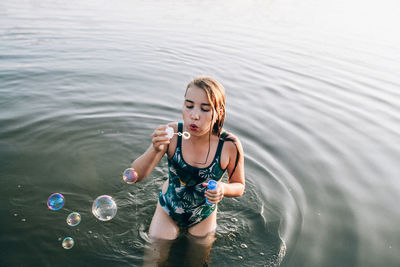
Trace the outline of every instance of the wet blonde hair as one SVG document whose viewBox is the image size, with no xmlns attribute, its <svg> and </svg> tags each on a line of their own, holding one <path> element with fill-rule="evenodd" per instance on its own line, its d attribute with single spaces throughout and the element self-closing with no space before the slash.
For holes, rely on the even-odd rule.
<svg viewBox="0 0 400 267">
<path fill-rule="evenodd" d="M 211 129 L 213 133 L 219 136 L 221 133 L 224 121 L 226 116 L 225 103 L 225 90 L 223 86 L 216 80 L 210 77 L 198 77 L 191 81 L 187 86 L 185 96 L 187 91 L 191 86 L 195 86 L 202 89 L 206 92 L 209 102 L 211 105 L 213 110 L 217 117 L 215 122 Z"/>
</svg>

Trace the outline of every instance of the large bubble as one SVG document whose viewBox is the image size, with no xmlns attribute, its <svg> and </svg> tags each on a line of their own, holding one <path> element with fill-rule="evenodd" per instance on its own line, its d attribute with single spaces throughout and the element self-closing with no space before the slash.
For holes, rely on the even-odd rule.
<svg viewBox="0 0 400 267">
<path fill-rule="evenodd" d="M 110 220 L 116 215 L 117 211 L 117 206 L 115 202 L 111 196 L 106 195 L 102 195 L 102 196 L 97 197 L 93 203 L 92 208 L 92 212 L 94 216 L 98 219 L 102 221 L 108 221 Z"/>
<path fill-rule="evenodd" d="M 54 193 L 50 195 L 47 202 L 47 205 L 50 210 L 52 210 L 56 211 L 60 209 L 64 206 L 65 202 L 64 196 L 62 194 L 58 193 Z"/>
<path fill-rule="evenodd" d="M 77 226 L 81 221 L 81 216 L 80 214 L 76 212 L 73 212 L 69 214 L 66 220 L 68 225 L 73 226 Z"/>
</svg>

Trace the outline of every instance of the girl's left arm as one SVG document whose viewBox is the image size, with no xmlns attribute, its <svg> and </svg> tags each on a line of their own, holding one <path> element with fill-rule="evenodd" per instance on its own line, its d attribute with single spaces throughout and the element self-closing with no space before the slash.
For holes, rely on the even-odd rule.
<svg viewBox="0 0 400 267">
<path fill-rule="evenodd" d="M 205 196 L 211 204 L 215 204 L 221 201 L 224 196 L 231 197 L 237 197 L 243 195 L 245 186 L 244 161 L 244 155 L 242 145 L 237 137 L 229 133 L 228 137 L 226 138 L 232 142 L 225 141 L 228 146 L 229 144 L 229 161 L 227 169 L 228 173 L 228 183 L 220 182 L 219 181 L 217 189 L 205 191 Z M 207 186 L 207 183 L 202 185 Z"/>
<path fill-rule="evenodd" d="M 228 140 L 232 140 L 229 156 L 229 163 L 227 168 L 228 174 L 228 183 L 221 183 L 222 191 L 223 196 L 232 197 L 237 197 L 243 195 L 245 186 L 244 161 L 244 154 L 243 149 L 241 143 L 237 137 L 230 133 L 229 133 L 227 137 Z"/>
</svg>

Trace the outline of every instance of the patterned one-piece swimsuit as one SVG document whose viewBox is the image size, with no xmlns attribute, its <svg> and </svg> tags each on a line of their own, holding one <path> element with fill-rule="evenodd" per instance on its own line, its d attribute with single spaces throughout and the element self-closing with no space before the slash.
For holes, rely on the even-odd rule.
<svg viewBox="0 0 400 267">
<path fill-rule="evenodd" d="M 200 168 L 192 166 L 186 163 L 182 156 L 182 136 L 177 136 L 177 147 L 171 159 L 168 158 L 169 180 L 168 189 L 164 195 L 160 190 L 159 197 L 159 203 L 171 218 L 176 222 L 178 226 L 188 228 L 200 222 L 206 218 L 216 209 L 216 205 L 210 205 L 206 204 L 204 194 L 206 188 L 201 184 L 210 180 L 220 181 L 225 171 L 220 166 L 221 155 L 224 139 L 227 134 L 223 132 L 220 137 L 216 153 L 212 162 L 207 168 Z M 183 123 L 178 123 L 178 132 L 182 132 L 183 127 Z"/>
</svg>

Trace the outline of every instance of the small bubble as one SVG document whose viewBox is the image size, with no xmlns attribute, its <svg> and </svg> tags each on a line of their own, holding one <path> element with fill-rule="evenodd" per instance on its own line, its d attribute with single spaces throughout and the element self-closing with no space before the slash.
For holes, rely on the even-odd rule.
<svg viewBox="0 0 400 267">
<path fill-rule="evenodd" d="M 58 241 L 61 241 L 62 239 L 62 237 L 60 237 L 59 236 Z"/>
<path fill-rule="evenodd" d="M 126 243 L 122 240 L 121 243 L 122 244 Z"/>
<path fill-rule="evenodd" d="M 240 256 L 237 257 L 241 260 L 243 260 L 243 256 L 238 255 Z"/>
<path fill-rule="evenodd" d="M 88 232 L 88 234 L 92 234 L 93 233 L 90 229 Z"/>
<path fill-rule="evenodd" d="M 13 214 L 15 218 L 16 217 L 19 215 L 16 213 Z"/>
<path fill-rule="evenodd" d="M 231 218 L 231 221 L 234 222 L 238 222 L 238 219 L 236 218 Z"/>
<path fill-rule="evenodd" d="M 21 219 L 22 222 L 26 222 L 26 219 L 24 218 Z"/>
<path fill-rule="evenodd" d="M 99 237 L 96 235 L 92 236 L 96 239 Z"/>
<path fill-rule="evenodd" d="M 243 242 L 240 246 L 242 247 L 240 248 L 248 248 L 248 246 L 244 243 Z"/>
<path fill-rule="evenodd" d="M 62 242 L 62 247 L 65 249 L 70 249 L 74 246 L 74 242 L 73 238 L 69 237 L 66 237 Z"/>
<path fill-rule="evenodd" d="M 76 212 L 73 212 L 69 214 L 66 220 L 68 225 L 71 226 L 77 226 L 81 221 L 81 216 L 80 214 Z"/>
<path fill-rule="evenodd" d="M 132 184 L 136 182 L 138 174 L 137 173 L 133 168 L 127 168 L 123 173 L 123 181 L 124 181 L 128 184 Z"/>
<path fill-rule="evenodd" d="M 262 252 L 260 252 L 260 255 L 262 256 L 266 255 Z"/>
<path fill-rule="evenodd" d="M 50 195 L 47 202 L 47 205 L 50 210 L 56 211 L 60 209 L 64 206 L 65 202 L 65 199 L 63 195 L 59 193 L 54 193 Z"/>
<path fill-rule="evenodd" d="M 17 185 L 18 188 L 22 188 L 22 185 Z"/>
</svg>

